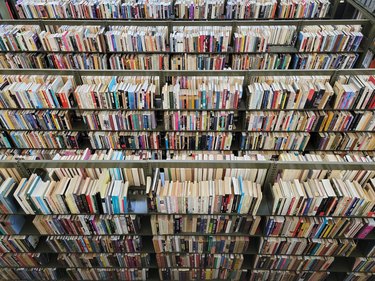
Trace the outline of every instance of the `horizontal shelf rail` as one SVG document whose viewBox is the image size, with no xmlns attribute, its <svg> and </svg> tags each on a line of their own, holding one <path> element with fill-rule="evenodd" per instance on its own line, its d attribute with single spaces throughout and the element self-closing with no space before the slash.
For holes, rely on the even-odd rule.
<svg viewBox="0 0 375 281">
<path fill-rule="evenodd" d="M 149 167 L 154 168 L 248 168 L 267 169 L 271 168 L 271 165 L 277 165 L 277 169 L 292 169 L 301 170 L 305 169 L 336 170 L 375 170 L 375 163 L 341 162 L 331 162 L 323 161 L 319 162 L 279 161 L 273 161 L 229 160 L 150 160 L 66 160 L 2 160 L 0 163 L 0 168 L 15 168 L 21 165 L 27 168 L 112 168 L 145 168 Z"/>
<path fill-rule="evenodd" d="M 371 20 L 363 19 L 289 19 L 267 20 L 262 19 L 260 20 L 181 20 L 177 19 L 159 20 L 129 20 L 123 19 L 119 20 L 97 19 L 11 19 L 0 20 L 0 24 L 21 25 L 92 25 L 109 26 L 113 25 L 120 26 L 196 26 L 244 26 L 242 25 L 248 26 L 267 25 L 271 26 L 276 25 L 298 25 L 302 26 L 311 25 L 342 25 L 357 24 L 361 25 L 368 24 Z"/>
</svg>

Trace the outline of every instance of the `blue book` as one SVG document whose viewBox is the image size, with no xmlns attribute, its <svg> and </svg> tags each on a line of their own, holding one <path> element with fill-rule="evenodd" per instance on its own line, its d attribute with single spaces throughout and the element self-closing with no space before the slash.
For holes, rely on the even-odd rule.
<svg viewBox="0 0 375 281">
<path fill-rule="evenodd" d="M 129 109 L 136 109 L 135 104 L 135 94 L 134 92 L 130 92 L 129 90 L 128 95 Z"/>
<path fill-rule="evenodd" d="M 2 184 L 0 188 L 0 200 L 6 208 L 10 213 L 16 213 L 18 204 L 16 202 L 13 196 L 15 189 L 16 191 L 17 185 L 13 178 L 7 178 Z"/>
<path fill-rule="evenodd" d="M 12 215 L 8 217 L 7 217 L 9 221 L 10 225 L 13 230 L 14 234 L 18 234 L 20 233 L 23 226 L 25 222 L 25 220 L 24 216 L 20 215 Z"/>
<path fill-rule="evenodd" d="M 321 224 L 316 232 L 315 236 L 318 237 L 319 237 L 325 227 L 327 223 L 327 219 L 324 217 L 323 216 L 323 220 L 322 224 Z"/>
<path fill-rule="evenodd" d="M 239 214 L 243 203 L 244 197 L 244 192 L 243 181 L 241 176 L 240 175 L 238 179 L 239 185 L 241 196 L 240 201 L 238 205 L 237 211 Z"/>
</svg>

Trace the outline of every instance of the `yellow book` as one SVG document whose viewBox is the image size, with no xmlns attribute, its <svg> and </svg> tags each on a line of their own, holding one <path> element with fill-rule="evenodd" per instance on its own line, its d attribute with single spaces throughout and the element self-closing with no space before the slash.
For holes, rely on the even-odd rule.
<svg viewBox="0 0 375 281">
<path fill-rule="evenodd" d="M 328 116 L 326 121 L 324 125 L 324 131 L 327 131 L 328 130 L 333 118 L 334 114 L 335 113 L 331 111 L 327 113 Z M 323 126 L 323 121 L 322 124 Z M 321 131 L 323 130 L 318 130 Z M 322 129 L 322 126 L 321 127 Z"/>
</svg>

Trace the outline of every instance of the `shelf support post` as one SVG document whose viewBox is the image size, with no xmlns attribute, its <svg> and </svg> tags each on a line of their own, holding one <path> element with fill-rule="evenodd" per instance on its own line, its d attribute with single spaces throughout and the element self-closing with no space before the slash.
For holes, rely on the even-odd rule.
<svg viewBox="0 0 375 281">
<path fill-rule="evenodd" d="M 278 168 L 278 162 L 279 161 L 273 160 L 268 169 L 267 172 L 265 180 L 264 185 L 265 188 L 269 188 L 268 187 L 273 185 L 277 178 L 277 174 L 279 169 Z M 263 192 L 265 191 L 263 188 Z"/>
<path fill-rule="evenodd" d="M 29 178 L 31 174 L 30 170 L 27 168 L 21 160 L 18 160 L 16 165 L 22 177 L 27 178 Z"/>
</svg>

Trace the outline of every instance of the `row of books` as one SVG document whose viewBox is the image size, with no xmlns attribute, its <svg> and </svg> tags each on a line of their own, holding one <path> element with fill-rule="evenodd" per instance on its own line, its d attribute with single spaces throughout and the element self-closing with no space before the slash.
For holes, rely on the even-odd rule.
<svg viewBox="0 0 375 281">
<path fill-rule="evenodd" d="M 148 269 L 127 269 L 129 268 L 121 269 L 97 269 L 75 268 L 69 268 L 65 271 L 71 280 L 139 280 L 139 281 L 143 280 L 147 280 L 148 274 Z"/>
<path fill-rule="evenodd" d="M 169 0 L 157 1 L 147 1 L 141 0 L 112 2 L 106 1 L 97 2 L 93 1 L 88 1 L 84 3 L 78 2 L 61 1 L 51 2 L 35 2 L 28 0 L 19 0 L 16 4 L 17 15 L 21 18 L 27 18 L 74 19 L 185 19 L 246 19 L 295 18 L 323 18 L 327 16 L 330 6 L 330 2 L 325 0 L 292 1 L 284 0 L 279 3 L 275 0 L 257 2 L 253 0 L 240 1 L 238 0 L 225 1 L 221 0 L 203 0 L 191 2 L 186 0 L 179 0 L 175 2 Z M 105 8 L 108 4 L 112 9 Z"/>
<path fill-rule="evenodd" d="M 176 181 L 183 182 L 187 181 L 194 182 L 220 180 L 224 180 L 225 177 L 230 177 L 241 178 L 248 181 L 263 185 L 266 175 L 266 170 L 264 169 L 251 168 L 251 169 L 246 168 L 242 169 L 228 167 L 226 168 L 183 168 L 185 169 L 170 168 L 156 169 L 155 172 L 154 179 L 157 179 L 158 174 L 160 171 L 160 179 L 163 186 L 164 181 Z M 252 153 L 235 156 L 237 155 L 229 153 L 215 153 L 189 152 L 182 151 L 174 153 L 168 153 L 166 159 L 189 161 L 194 160 L 204 161 L 223 160 L 232 160 L 243 161 L 241 160 L 262 161 L 268 160 L 272 157 L 266 154 Z M 157 181 L 154 180 L 150 189 L 151 190 L 146 189 L 146 194 L 149 194 L 150 190 L 153 194 L 157 191 L 156 186 Z M 154 210 L 156 208 L 152 207 L 148 209 Z M 179 210 L 179 212 L 183 212 L 183 210 Z"/>
<path fill-rule="evenodd" d="M 160 280 L 220 280 L 240 280 L 244 272 L 241 270 L 214 269 L 176 269 L 167 268 L 163 269 L 159 269 L 159 276 Z"/>
<path fill-rule="evenodd" d="M 244 256 L 241 254 L 156 254 L 156 258 L 157 264 L 159 268 L 181 267 L 194 268 L 221 268 L 226 269 L 237 270 L 241 269 L 242 265 L 244 261 Z"/>
<path fill-rule="evenodd" d="M 265 256 L 257 255 L 254 262 L 254 268 L 259 269 L 289 270 L 298 271 L 304 270 L 315 271 L 319 270 L 320 271 L 326 271 L 331 265 L 335 259 L 334 257 L 319 257 L 297 256 L 276 256 L 278 255 L 272 256 Z"/>
<path fill-rule="evenodd" d="M 372 131 L 374 128 L 375 121 L 373 113 L 369 112 L 355 112 L 353 113 L 344 111 L 336 112 L 333 111 L 321 112 L 308 111 L 304 112 L 281 111 L 277 112 L 258 112 L 246 113 L 246 123 L 245 128 L 249 131 L 305 131 L 309 132 L 324 131 Z"/>
<path fill-rule="evenodd" d="M 167 69 L 176 70 L 225 70 L 229 69 L 238 70 L 243 70 L 260 69 L 265 70 L 288 69 L 350 69 L 354 67 L 358 59 L 358 54 L 349 53 L 329 54 L 316 54 L 318 53 L 306 54 L 273 53 L 255 54 L 235 54 L 228 57 L 228 55 L 208 55 L 202 54 L 174 55 L 156 54 L 148 55 L 140 54 L 136 55 L 130 54 L 123 55 L 117 54 L 112 55 L 83 53 L 73 54 L 74 53 L 33 54 L 5 53 L 7 54 L 0 54 L 0 67 L 6 69 L 56 69 L 107 70 L 111 69 L 120 70 L 163 70 Z"/>
<path fill-rule="evenodd" d="M 159 212 L 164 213 L 208 214 L 223 213 L 235 213 L 256 215 L 262 199 L 261 185 L 247 180 L 243 180 L 241 176 L 237 178 L 233 177 L 225 177 L 224 180 L 214 180 L 193 182 L 187 181 L 181 182 L 177 181 L 173 182 L 158 180 L 155 177 L 152 188 L 148 194 L 153 208 Z M 201 198 L 198 200 L 195 198 Z"/>
<path fill-rule="evenodd" d="M 375 209 L 375 182 L 372 178 L 369 183 L 362 187 L 357 181 L 343 180 L 339 178 L 334 178 L 330 180 L 328 179 L 317 180 L 319 179 L 311 179 L 305 182 L 301 182 L 297 180 L 291 181 L 286 181 L 280 180 L 273 185 L 271 189 L 273 201 L 272 204 L 272 214 L 277 215 L 293 215 L 326 216 L 372 216 Z"/>
<path fill-rule="evenodd" d="M 10 68 L 20 69 L 24 68 L 29 69 L 33 69 L 37 68 L 44 69 L 84 69 L 88 70 L 97 69 L 137 70 L 160 70 L 169 69 L 169 55 L 159 54 L 136 54 L 126 54 L 122 55 L 118 54 L 113 54 L 109 56 L 106 54 L 84 53 L 60 53 L 46 54 L 42 53 L 36 54 L 30 54 L 26 53 L 22 54 L 16 53 L 7 53 L 5 54 L 0 54 L 0 66 L 5 69 Z"/>
<path fill-rule="evenodd" d="M 243 253 L 249 248 L 250 238 L 246 236 L 179 236 L 175 235 L 173 236 L 154 236 L 152 240 L 153 241 L 154 249 L 156 253 L 172 252 L 190 253 L 202 253 L 207 252 L 212 254 L 221 253 Z"/>
<path fill-rule="evenodd" d="M 294 280 L 292 281 L 299 280 L 311 281 L 318 280 L 324 280 L 330 276 L 330 272 L 310 271 L 301 271 L 303 272 L 290 271 L 265 270 L 255 269 L 251 271 L 251 272 L 249 281 L 260 281 L 273 280 L 277 281 L 286 280 Z M 344 280 L 347 281 L 349 280 Z"/>
<path fill-rule="evenodd" d="M 163 86 L 161 94 L 162 98 L 162 105 L 164 109 L 237 109 L 243 94 L 242 86 L 244 81 L 244 77 L 201 77 L 194 76 L 190 77 L 176 77 L 175 82 L 170 85 L 166 84 Z"/>
<path fill-rule="evenodd" d="M 47 254 L 35 253 L 3 253 L 5 254 L 0 254 L 0 265 L 3 267 L 37 267 L 41 265 L 45 265 L 48 264 L 49 260 L 49 256 Z"/>
<path fill-rule="evenodd" d="M 39 242 L 39 236 L 35 235 L 14 235 L 6 236 L 4 235 L 0 237 L 0 253 L 15 252 L 19 253 L 22 252 L 33 252 L 37 246 Z"/>
<path fill-rule="evenodd" d="M 5 51 L 37 51 L 41 50 L 55 52 L 98 52 L 102 53 L 109 52 L 167 52 L 169 42 L 171 52 L 228 52 L 232 30 L 232 26 L 174 26 L 171 34 L 168 35 L 167 26 L 111 26 L 107 28 L 100 26 L 68 26 L 50 27 L 42 32 L 39 26 L 0 25 L 0 50 Z M 304 26 L 298 37 L 297 48 L 300 52 L 356 52 L 362 40 L 361 25 L 329 25 L 315 26 Z M 272 45 L 294 46 L 296 37 L 297 27 L 293 25 L 281 25 L 277 26 L 238 26 L 233 35 L 233 52 L 267 52 Z"/>
<path fill-rule="evenodd" d="M 231 132 L 221 133 L 204 133 L 180 132 L 167 132 L 165 136 L 165 148 L 169 150 L 181 150 L 179 149 L 186 150 L 230 150 L 233 138 L 233 134 Z"/>
<path fill-rule="evenodd" d="M 41 43 L 38 34 L 41 33 L 41 28 L 37 25 L 24 26 L 20 25 L 0 25 L 0 49 L 3 51 L 37 51 L 41 48 Z"/>
<path fill-rule="evenodd" d="M 337 134 L 331 133 L 319 133 L 317 136 L 316 143 L 318 143 L 318 149 L 323 150 L 373 150 L 375 147 L 375 141 L 372 133 L 341 133 Z"/>
<path fill-rule="evenodd" d="M 174 26 L 173 31 L 170 35 L 169 41 L 170 47 L 170 52 L 202 52 L 200 53 L 213 52 L 224 53 L 228 51 L 229 43 L 231 38 L 232 26 Z"/>
<path fill-rule="evenodd" d="M 0 268 L 0 273 L 3 279 L 6 280 L 12 281 L 13 280 L 58 280 L 57 272 L 56 268 L 36 268 L 32 269 L 24 268 L 2 268 L 1 270 Z"/>
<path fill-rule="evenodd" d="M 204 111 L 200 112 L 184 111 L 172 111 L 174 112 L 165 111 L 163 116 L 164 126 L 165 130 L 186 131 L 184 130 L 195 131 L 229 131 L 235 128 L 234 121 L 235 123 L 235 115 L 234 111 L 222 111 L 210 112 Z"/>
<path fill-rule="evenodd" d="M 354 76 L 352 77 L 341 77 L 340 81 L 336 81 L 332 89 L 326 78 L 320 77 L 313 79 L 307 77 L 298 77 L 291 80 L 289 85 L 285 83 L 287 81 L 278 81 L 275 79 L 270 83 L 261 81 L 248 85 L 249 96 L 248 103 L 248 109 L 307 109 L 311 108 L 322 109 L 326 108 L 331 98 L 332 102 L 332 109 L 372 109 L 374 105 L 374 89 L 375 81 L 372 76 Z"/>
<path fill-rule="evenodd" d="M 91 130 L 113 130 L 117 131 L 124 130 L 154 130 L 157 126 L 157 122 L 156 118 L 155 111 L 145 111 L 141 112 L 137 111 L 117 112 L 113 111 L 91 111 L 87 112 L 83 111 L 81 114 L 84 124 Z"/>
<path fill-rule="evenodd" d="M 150 266 L 150 258 L 149 254 L 123 254 L 118 253 L 114 254 L 59 254 L 56 261 L 60 262 L 68 267 L 89 267 L 87 268 L 96 267 L 118 267 L 139 268 L 146 267 Z"/>
<path fill-rule="evenodd" d="M 118 236 L 114 235 L 110 236 L 66 236 L 60 235 L 62 236 L 50 236 L 46 238 L 46 243 L 51 250 L 57 253 L 65 252 L 74 253 L 131 253 L 138 252 L 142 250 L 142 238 L 138 236 Z"/>
<path fill-rule="evenodd" d="M 113 234 L 120 235 L 132 233 L 139 233 L 141 228 L 140 217 L 138 216 L 101 216 L 97 217 L 93 216 L 79 216 L 61 215 L 59 216 L 36 216 L 33 221 L 34 226 L 36 227 L 40 234 L 46 235 L 50 234 L 71 235 L 102 235 Z"/>
<path fill-rule="evenodd" d="M 106 40 L 108 47 L 108 52 L 151 52 L 166 51 L 167 49 L 166 43 L 168 42 L 167 39 L 168 28 L 165 26 L 155 26 L 151 27 L 137 26 L 112 26 L 105 34 Z M 66 51 L 71 51 L 72 49 Z"/>
<path fill-rule="evenodd" d="M 349 69 L 354 68 L 356 64 L 360 54 L 347 53 L 333 54 L 320 54 L 314 53 L 312 54 L 295 54 L 292 59 L 288 68 L 289 69 Z"/>
<path fill-rule="evenodd" d="M 352 281 L 360 279 L 365 280 L 371 280 L 373 274 L 369 273 L 362 273 L 350 272 L 352 273 L 348 273 L 345 278 L 344 281 Z"/>
<path fill-rule="evenodd" d="M 357 51 L 363 38 L 363 34 L 361 32 L 361 26 L 356 25 L 352 25 L 320 26 L 315 25 L 303 27 L 298 39 L 297 47 L 300 52 L 324 52 L 353 51 Z"/>
<path fill-rule="evenodd" d="M 160 133 L 154 133 L 140 132 L 136 133 L 126 132 L 88 132 L 88 138 L 92 149 L 117 149 L 140 150 L 144 149 L 189 150 L 230 150 L 234 136 L 231 132 L 221 133 L 207 132 L 199 134 L 198 132 L 165 132 L 164 143 L 162 147 L 162 139 Z M 58 149 L 85 148 L 85 146 L 80 146 L 79 143 L 81 136 L 80 132 L 59 131 L 39 132 L 12 131 L 9 134 L 4 132 L 0 134 L 0 143 L 3 148 L 38 149 L 48 148 L 49 149 Z M 244 133 L 240 134 L 239 147 L 242 150 L 290 150 L 301 151 L 305 150 L 310 138 L 310 134 L 305 132 L 283 133 L 257 132 Z M 375 147 L 375 141 L 372 136 L 374 134 L 361 132 L 362 133 L 321 133 L 317 134 L 316 139 L 317 146 L 313 149 L 324 150 L 335 150 L 350 151 L 364 150 L 372 151 Z"/>
<path fill-rule="evenodd" d="M 118 77 L 114 76 L 106 79 L 95 81 L 88 80 L 87 83 L 80 85 L 75 89 L 74 94 L 75 99 L 79 108 L 126 109 L 153 109 L 155 96 L 157 92 L 158 77 Z"/>
<path fill-rule="evenodd" d="M 335 237 L 356 238 L 362 239 L 368 236 L 372 231 L 375 226 L 375 222 L 373 218 L 361 219 L 363 218 L 338 218 L 322 217 L 324 218 L 316 217 L 286 217 L 276 216 L 267 218 L 265 229 L 265 235 L 268 236 L 287 237 L 306 238 L 331 238 Z"/>
<path fill-rule="evenodd" d="M 231 67 L 234 70 L 243 70 L 260 69 L 264 70 L 285 69 L 349 69 L 354 68 L 359 57 L 359 54 L 347 53 L 341 53 L 337 54 L 327 53 L 328 54 L 320 53 L 299 54 L 279 53 L 266 53 L 264 54 L 255 54 L 233 55 Z"/>
<path fill-rule="evenodd" d="M 330 76 L 300 76 L 302 77 L 285 78 L 273 77 L 261 77 L 247 86 L 248 96 L 247 105 L 248 109 L 310 109 L 314 108 L 321 109 L 325 109 L 331 95 L 334 95 L 334 91 L 329 82 Z"/>
<path fill-rule="evenodd" d="M 128 200 L 127 198 L 129 183 L 118 180 L 111 180 L 110 175 L 108 170 L 104 170 L 98 179 L 85 178 L 81 175 L 77 175 L 72 178 L 64 177 L 58 181 L 51 180 L 43 181 L 39 175 L 32 174 L 29 179 L 24 178 L 17 187 L 13 186 L 12 191 L 12 195 L 17 201 L 24 212 L 28 214 L 77 214 L 81 213 L 104 214 L 113 214 L 126 213 L 128 210 Z M 13 209 L 6 208 L 9 212 Z"/>
<path fill-rule="evenodd" d="M 40 76 L 2 76 L 0 103 L 3 108 L 69 108 L 76 104 L 80 109 L 152 109 L 155 105 L 155 98 L 157 94 L 158 81 L 157 77 L 112 77 L 93 79 L 89 79 L 82 85 L 75 87 L 72 77 Z M 306 76 L 296 77 L 291 78 L 277 77 L 272 78 L 264 77 L 259 77 L 255 83 L 251 83 L 247 87 L 249 93 L 248 104 L 248 109 L 307 109 L 312 108 L 325 109 L 332 99 L 332 109 L 372 109 L 375 103 L 374 99 L 374 87 L 375 80 L 373 76 L 342 76 L 332 87 L 329 83 L 329 77 L 313 76 Z M 176 77 L 173 83 L 164 85 L 161 93 L 163 109 L 237 109 L 243 96 L 243 77 Z"/>
<path fill-rule="evenodd" d="M 0 128 L 6 129 L 37 130 L 69 130 L 73 129 L 72 124 L 73 120 L 71 112 L 54 110 L 50 111 L 36 111 L 32 110 L 14 111 L 7 111 L 5 110 L 0 112 Z"/>
<path fill-rule="evenodd" d="M 103 133 L 105 132 L 90 132 L 88 135 L 91 146 L 94 149 L 130 149 L 134 150 L 151 149 L 159 149 L 161 144 L 160 134 L 155 132 L 153 133 L 139 132 L 135 133 L 123 132 L 119 133 L 115 132 Z"/>
<path fill-rule="evenodd" d="M 293 150 L 304 151 L 310 139 L 310 134 L 305 132 L 293 133 L 275 133 L 263 132 L 261 133 L 255 132 L 253 133 L 241 133 L 240 146 L 240 150 Z"/>
<path fill-rule="evenodd" d="M 171 64 L 171 70 L 222 70 L 226 68 L 229 63 L 229 57 L 226 55 L 197 55 L 186 54 L 182 55 L 170 55 Z M 163 69 L 170 69 L 167 67 Z M 7 68 L 9 67 L 4 67 Z"/>
<path fill-rule="evenodd" d="M 31 76 L 2 76 L 1 83 L 1 90 L 0 101 L 3 108 L 70 108 L 72 104 L 71 95 L 75 87 L 74 80 L 70 77 L 41 75 L 39 76 L 29 75 Z"/>
<path fill-rule="evenodd" d="M 261 220 L 260 217 L 252 217 L 218 216 L 200 215 L 202 216 L 184 216 L 176 215 L 174 216 L 162 215 L 151 216 L 151 227 L 153 235 L 171 235 L 181 233 L 204 233 L 209 234 L 232 233 L 241 233 L 254 235 L 258 229 L 259 224 Z"/>
<path fill-rule="evenodd" d="M 234 52 L 268 52 L 269 46 L 276 45 L 294 45 L 295 35 L 297 30 L 296 26 L 282 25 L 278 26 L 238 26 L 234 36 L 233 48 Z"/>
<path fill-rule="evenodd" d="M 261 237 L 260 239 L 259 254 L 268 255 L 292 255 L 315 256 L 313 255 L 322 256 L 342 256 L 349 257 L 353 252 L 357 246 L 356 242 L 352 240 L 342 239 L 333 239 L 329 240 L 325 239 L 314 239 L 292 238 L 270 237 L 265 238 Z"/>
<path fill-rule="evenodd" d="M 112 180 L 118 180 L 128 182 L 130 186 L 137 186 L 146 185 L 146 179 L 143 168 L 109 168 L 111 169 L 103 168 L 47 168 L 50 178 L 53 178 L 57 177 L 60 181 L 64 178 L 72 178 L 76 176 L 80 176 L 84 178 L 98 179 L 104 176 L 108 178 L 108 172 Z M 150 152 L 144 151 L 136 153 L 132 153 L 124 151 L 116 151 L 112 150 L 106 151 L 98 151 L 92 152 L 88 148 L 84 150 L 78 151 L 78 153 L 72 152 L 65 153 L 63 152 L 54 153 L 53 157 L 49 160 L 76 160 L 89 161 L 114 160 L 135 161 L 153 159 Z"/>
<path fill-rule="evenodd" d="M 244 128 L 248 131 L 304 131 L 309 132 L 336 131 L 372 131 L 375 126 L 374 114 L 370 112 L 364 112 L 360 111 L 352 113 L 347 111 L 337 112 L 333 111 L 321 112 L 308 111 L 304 112 L 282 111 L 277 112 L 256 112 L 246 113 L 246 123 Z M 73 117 L 72 113 L 68 111 L 34 111 L 30 110 L 24 111 L 7 111 L 5 110 L 0 112 L 0 129 L 15 130 L 73 130 L 72 124 L 79 125 L 78 119 Z M 197 130 L 206 131 L 212 130 L 217 131 L 229 131 L 236 128 L 235 112 L 227 111 L 218 111 L 214 112 L 204 111 L 200 112 L 188 111 L 164 111 L 164 130 L 187 131 L 193 131 Z M 111 131 L 134 130 L 151 130 L 157 128 L 157 123 L 155 111 L 146 111 L 142 112 L 132 111 L 123 112 L 103 111 L 82 111 L 80 114 L 88 130 L 107 130 Z"/>
<path fill-rule="evenodd" d="M 353 271 L 359 271 L 369 273 L 374 273 L 375 271 L 375 261 L 373 258 L 369 258 L 357 257 L 355 260 L 352 270 Z"/>
</svg>

